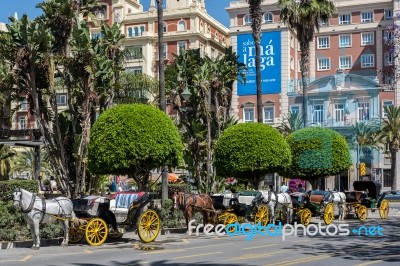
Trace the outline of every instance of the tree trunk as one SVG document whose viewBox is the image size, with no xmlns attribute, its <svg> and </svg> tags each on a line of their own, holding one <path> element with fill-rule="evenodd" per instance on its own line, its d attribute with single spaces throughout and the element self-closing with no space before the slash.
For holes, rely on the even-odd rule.
<svg viewBox="0 0 400 266">
<path fill-rule="evenodd" d="M 165 85 L 164 61 L 163 54 L 163 35 L 164 31 L 163 10 L 163 0 L 157 0 L 157 4 L 158 26 L 158 46 L 159 66 L 158 64 L 159 70 L 159 97 L 160 101 L 159 105 L 161 110 L 166 113 L 166 108 Z M 168 173 L 167 166 L 162 167 L 162 203 L 163 205 L 168 198 Z"/>
<path fill-rule="evenodd" d="M 257 99 L 257 123 L 263 123 L 262 99 L 262 95 L 261 72 L 261 52 L 260 48 L 261 38 L 261 26 L 262 22 L 261 1 L 263 0 L 253 0 L 250 4 L 250 14 L 252 17 L 252 23 L 251 25 L 253 37 L 255 44 L 255 49 L 256 55 L 255 59 L 256 67 L 256 77 Z"/>
<path fill-rule="evenodd" d="M 303 122 L 303 126 L 306 127 L 307 125 L 307 88 L 308 84 L 309 68 L 309 52 L 310 44 L 307 42 L 300 42 L 300 48 L 301 54 L 300 67 L 302 79 L 302 95 L 303 93 L 302 102 L 302 108 Z"/>
<path fill-rule="evenodd" d="M 399 167 L 396 165 L 397 157 L 397 149 L 392 149 L 390 150 L 391 154 L 391 170 L 392 184 L 391 189 L 393 190 L 397 190 L 397 172 L 396 174 L 397 169 L 395 168 Z"/>
</svg>

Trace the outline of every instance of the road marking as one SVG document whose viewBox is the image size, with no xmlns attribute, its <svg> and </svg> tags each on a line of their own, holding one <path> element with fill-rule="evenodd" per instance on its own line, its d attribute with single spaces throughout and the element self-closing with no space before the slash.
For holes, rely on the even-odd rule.
<svg viewBox="0 0 400 266">
<path fill-rule="evenodd" d="M 270 244 L 268 245 L 258 246 L 254 247 L 242 248 L 245 250 L 252 249 L 263 248 L 264 247 L 275 246 L 279 244 Z"/>
<path fill-rule="evenodd" d="M 257 254 L 247 254 L 236 257 L 234 257 L 228 260 L 224 260 L 224 261 L 241 260 L 255 259 L 257 258 L 268 257 L 277 254 L 282 253 L 289 252 L 289 250 L 283 250 L 285 251 L 280 251 L 267 253 Z"/>
<path fill-rule="evenodd" d="M 385 261 L 382 259 L 378 260 L 377 260 L 364 263 L 353 265 L 356 266 L 360 266 L 369 265 L 379 263 L 381 263 Z M 392 255 L 386 255 L 384 256 L 386 259 L 390 257 L 399 257 L 400 255 L 400 254 L 396 254 Z"/>
<path fill-rule="evenodd" d="M 172 250 L 151 251 L 140 253 L 139 255 L 157 254 L 170 253 L 179 252 L 186 251 L 183 249 L 176 249 Z"/>
<path fill-rule="evenodd" d="M 92 254 L 93 252 L 87 249 L 84 249 L 84 252 L 88 254 Z"/>
<path fill-rule="evenodd" d="M 182 242 L 187 243 L 191 243 L 186 239 L 182 239 Z"/>
<path fill-rule="evenodd" d="M 28 255 L 26 256 L 20 260 L 19 261 L 23 262 L 28 260 L 34 256 L 32 255 Z"/>
<path fill-rule="evenodd" d="M 320 260 L 325 259 L 331 257 L 330 254 L 329 255 L 325 255 L 313 256 L 306 257 L 293 260 L 286 261 L 273 264 L 268 264 L 265 266 L 286 266 L 290 265 L 299 264 L 316 260 Z"/>
<path fill-rule="evenodd" d="M 223 246 L 233 244 L 231 241 L 230 243 L 216 244 L 204 246 L 200 246 L 187 248 L 184 250 L 196 249 L 201 248 L 214 247 L 219 246 Z"/>
<path fill-rule="evenodd" d="M 195 257 L 209 255 L 220 254 L 223 252 L 212 252 L 210 253 L 205 253 L 192 255 L 177 257 L 172 258 L 174 259 L 181 259 Z"/>
</svg>

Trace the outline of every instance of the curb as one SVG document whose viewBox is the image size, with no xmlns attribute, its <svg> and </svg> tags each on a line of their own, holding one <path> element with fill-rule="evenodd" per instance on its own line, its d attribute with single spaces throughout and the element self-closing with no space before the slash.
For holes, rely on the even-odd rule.
<svg viewBox="0 0 400 266">
<path fill-rule="evenodd" d="M 33 244 L 33 240 L 27 240 L 29 241 L 24 241 L 4 242 L 0 242 L 0 250 L 2 250 L 14 248 L 31 248 Z M 56 245 L 60 246 L 63 240 L 63 238 L 56 238 L 54 239 L 41 239 L 41 247 L 53 246 L 57 246 Z"/>
</svg>

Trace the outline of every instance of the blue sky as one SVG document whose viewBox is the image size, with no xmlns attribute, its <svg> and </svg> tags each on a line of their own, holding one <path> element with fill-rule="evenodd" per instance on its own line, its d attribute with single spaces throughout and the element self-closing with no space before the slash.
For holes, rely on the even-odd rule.
<svg viewBox="0 0 400 266">
<path fill-rule="evenodd" d="M 14 11 L 18 13 L 19 18 L 25 13 L 32 19 L 41 14 L 40 9 L 36 9 L 35 6 L 43 0 L 0 0 L 0 21 L 7 23 L 8 21 L 8 17 L 14 15 Z M 205 0 L 206 4 L 207 12 L 212 16 L 223 24 L 228 27 L 229 23 L 229 18 L 228 14 L 224 8 L 229 6 L 229 2 L 234 0 Z M 141 4 L 144 6 L 144 10 L 147 10 L 150 2 L 150 0 L 141 0 Z"/>
</svg>

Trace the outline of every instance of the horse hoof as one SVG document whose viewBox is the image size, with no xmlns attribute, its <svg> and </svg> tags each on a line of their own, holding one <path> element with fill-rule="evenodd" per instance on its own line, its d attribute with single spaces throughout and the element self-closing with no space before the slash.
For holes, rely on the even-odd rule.
<svg viewBox="0 0 400 266">
<path fill-rule="evenodd" d="M 41 247 L 32 246 L 31 249 L 34 250 L 39 250 L 40 248 Z"/>
</svg>

